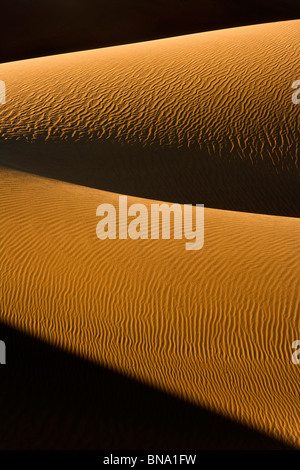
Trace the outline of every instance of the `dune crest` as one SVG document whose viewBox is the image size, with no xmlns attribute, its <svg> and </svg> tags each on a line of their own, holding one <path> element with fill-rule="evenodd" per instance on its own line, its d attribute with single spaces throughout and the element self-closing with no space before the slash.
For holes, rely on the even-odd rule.
<svg viewBox="0 0 300 470">
<path fill-rule="evenodd" d="M 166 391 L 291 444 L 299 448 L 299 369 L 291 362 L 292 342 L 298 337 L 300 256 L 299 249 L 300 223 L 299 219 L 205 209 L 205 239 L 203 250 L 191 252 L 184 250 L 184 240 L 99 240 L 96 235 L 96 208 L 100 202 L 118 205 L 118 195 L 43 178 L 2 168 L 0 193 L 2 209 L 0 260 L 1 264 L 1 321 L 59 347 Z M 140 202 L 150 205 L 151 201 L 128 197 L 129 203 Z"/>
<path fill-rule="evenodd" d="M 204 203 L 207 207 L 290 216 L 300 216 L 297 193 L 299 177 L 299 135 L 300 119 L 299 108 L 293 104 L 291 84 L 299 78 L 298 59 L 300 55 L 300 19 L 203 33 L 167 39 L 22 61 L 0 65 L 0 78 L 7 83 L 7 105 L 0 107 L 0 160 L 3 164 L 59 179 L 114 192 L 167 201 L 186 203 Z"/>
</svg>

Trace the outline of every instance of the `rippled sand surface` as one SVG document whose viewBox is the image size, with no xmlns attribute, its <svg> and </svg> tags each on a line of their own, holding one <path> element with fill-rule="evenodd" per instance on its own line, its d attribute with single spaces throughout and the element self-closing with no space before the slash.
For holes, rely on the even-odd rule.
<svg viewBox="0 0 300 470">
<path fill-rule="evenodd" d="M 299 177 L 299 108 L 292 103 L 292 84 L 297 77 L 300 48 L 300 20 L 296 20 L 216 31 L 141 43 L 16 62 L 0 65 L 0 74 L 7 86 L 7 105 L 0 108 L 0 162 L 56 178 L 115 192 L 153 199 L 190 203 L 203 203 L 214 208 L 293 216 L 300 216 L 297 193 Z"/>
<path fill-rule="evenodd" d="M 291 361 L 291 343 L 298 336 L 297 321 L 299 317 L 299 247 L 300 223 L 297 219 L 205 209 L 205 246 L 201 251 L 187 252 L 183 240 L 98 240 L 95 229 L 97 221 L 95 210 L 98 204 L 107 202 L 119 205 L 117 195 L 4 169 L 1 173 L 1 200 L 4 207 L 1 228 L 1 291 L 1 316 L 7 323 L 111 368 L 218 412 L 291 443 L 299 445 L 299 371 Z M 129 198 L 129 203 L 142 202 L 149 206 L 152 201 Z"/>
<path fill-rule="evenodd" d="M 0 246 L 0 321 L 55 346 L 193 403 L 293 446 L 299 447 L 299 368 L 291 362 L 292 343 L 299 335 L 300 222 L 299 217 L 299 107 L 292 104 L 291 97 L 300 51 L 300 20 L 246 27 L 4 64 L 0 65 L 0 77 L 7 86 L 6 105 L 0 107 L 0 201 L 1 205 Z M 128 194 L 128 204 L 139 202 L 149 207 L 155 201 L 205 204 L 204 248 L 199 251 L 185 251 L 185 240 L 99 240 L 96 235 L 96 208 L 101 203 L 118 204 L 119 194 Z"/>
</svg>

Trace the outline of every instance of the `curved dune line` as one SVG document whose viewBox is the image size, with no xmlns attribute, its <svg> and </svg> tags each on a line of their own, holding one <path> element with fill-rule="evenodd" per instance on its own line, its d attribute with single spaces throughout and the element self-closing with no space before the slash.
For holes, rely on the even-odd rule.
<svg viewBox="0 0 300 470">
<path fill-rule="evenodd" d="M 291 362 L 291 344 L 299 335 L 299 294 L 300 256 L 299 247 L 300 223 L 299 219 L 205 209 L 205 247 L 197 252 L 184 251 L 184 240 L 99 240 L 96 236 L 96 206 L 109 201 L 118 207 L 118 195 L 43 178 L 11 170 L 2 170 L 0 191 L 2 212 L 0 257 L 1 269 L 1 293 L 0 302 L 1 320 L 46 341 L 208 408 L 299 447 L 299 368 Z M 148 207 L 152 201 L 128 197 L 128 203 L 143 202 Z"/>
<path fill-rule="evenodd" d="M 161 200 L 195 203 L 203 202 L 209 207 L 292 216 L 300 216 L 297 195 L 299 176 L 299 146 L 300 108 L 292 103 L 292 82 L 299 77 L 298 59 L 300 55 L 300 20 L 294 20 L 197 34 L 160 40 L 16 62 L 0 65 L 0 77 L 7 85 L 7 104 L 0 107 L 0 138 L 1 162 L 56 178 L 115 192 Z"/>
</svg>

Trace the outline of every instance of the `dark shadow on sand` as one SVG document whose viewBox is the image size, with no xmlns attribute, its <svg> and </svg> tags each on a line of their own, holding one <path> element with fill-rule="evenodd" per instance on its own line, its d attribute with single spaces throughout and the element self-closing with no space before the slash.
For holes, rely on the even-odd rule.
<svg viewBox="0 0 300 470">
<path fill-rule="evenodd" d="M 255 165 L 228 153 L 221 158 L 194 150 L 164 148 L 158 149 L 134 145 L 122 145 L 117 143 L 95 142 L 53 142 L 41 143 L 19 142 L 1 142 L 1 151 L 0 164 L 9 167 L 39 175 L 106 191 L 161 201 L 186 204 L 203 204 L 208 208 L 293 217 L 300 217 L 299 192 L 299 175 L 296 168 L 285 168 L 278 155 L 278 165 L 258 159 Z"/>
<path fill-rule="evenodd" d="M 236 26 L 292 19 L 298 19 L 300 15 L 299 0 L 251 0 L 251 2 L 238 2 L 234 0 L 171 0 L 126 0 L 107 0 L 16 0 L 1 2 L 1 17 L 6 21 L 2 21 L 0 33 L 0 62 L 8 61 L 74 51 L 147 40 Z"/>
<path fill-rule="evenodd" d="M 108 450 L 123 449 L 169 450 L 208 449 L 285 449 L 289 448 L 281 443 L 222 417 L 161 392 L 55 348 L 0 323 L 0 338 L 6 342 L 7 354 L 7 364 L 0 367 L 0 449 L 104 449 Z"/>
</svg>

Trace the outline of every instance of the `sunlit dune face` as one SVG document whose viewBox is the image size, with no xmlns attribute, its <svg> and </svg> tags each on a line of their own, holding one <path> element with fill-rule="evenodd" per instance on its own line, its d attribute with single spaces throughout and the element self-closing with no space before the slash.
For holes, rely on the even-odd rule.
<svg viewBox="0 0 300 470">
<path fill-rule="evenodd" d="M 49 343 L 209 409 L 299 448 L 299 369 L 291 361 L 293 341 L 298 338 L 300 257 L 299 247 L 300 221 L 295 216 L 299 204 L 294 189 L 299 173 L 299 108 L 292 101 L 292 83 L 297 79 L 300 41 L 300 20 L 184 36 L 151 42 L 35 59 L 0 65 L 0 79 L 6 83 L 6 103 L 0 106 L 0 153 L 1 245 L 0 308 L 2 321 Z M 149 211 L 151 203 L 168 199 L 168 195 L 205 205 L 204 244 L 202 249 L 191 252 L 184 249 L 185 240 L 167 240 L 99 239 L 96 234 L 98 205 L 106 203 L 118 207 L 119 193 L 127 194 L 129 204 L 142 203 Z M 45 176 L 49 178 L 5 168 L 4 164 Z M 82 186 L 56 180 L 73 181 L 77 173 Z M 148 200 L 137 194 L 143 186 L 147 189 Z M 89 188 L 95 180 L 99 189 Z M 231 210 L 241 206 L 245 212 Z"/>
<path fill-rule="evenodd" d="M 0 76 L 7 86 L 7 104 L 0 107 L 1 162 L 57 178 L 63 174 L 63 179 L 82 184 L 112 191 L 176 202 L 201 203 L 217 208 L 293 216 L 299 216 L 298 202 L 295 197 L 299 172 L 299 108 L 292 103 L 292 83 L 297 79 L 300 36 L 300 22 L 296 20 L 191 35 L 161 40 L 4 64 L 0 65 Z M 165 191 L 159 190 L 159 173 L 164 180 Z M 63 164 L 70 152 L 76 155 L 72 162 Z M 251 196 L 245 197 L 250 185 L 253 189 Z M 79 142 L 83 145 L 70 148 L 68 146 Z M 183 183 L 177 183 L 178 175 L 182 175 Z M 120 188 L 122 181 L 128 180 L 128 185 Z"/>
<path fill-rule="evenodd" d="M 298 369 L 291 361 L 291 343 L 298 335 L 297 326 L 299 295 L 297 287 L 300 263 L 299 248 L 300 225 L 297 219 L 209 210 L 205 210 L 205 239 L 203 250 L 191 252 L 184 250 L 184 240 L 99 240 L 96 235 L 96 207 L 100 203 L 118 204 L 116 195 L 10 171 L 2 171 L 1 199 L 4 204 L 1 239 L 2 291 L 1 304 L 2 320 L 68 350 L 211 409 L 294 444 L 298 444 Z M 148 206 L 151 201 L 129 198 L 130 203 L 142 202 Z"/>
<path fill-rule="evenodd" d="M 1 136 L 5 139 L 21 139 L 27 136 L 31 140 L 71 140 L 75 139 L 102 140 L 113 139 L 118 142 L 123 143 L 177 147 L 181 145 L 206 149 L 211 153 L 216 153 L 222 158 L 254 158 L 255 151 L 261 150 L 261 158 L 267 158 L 272 164 L 291 165 L 293 161 L 293 147 L 285 136 L 285 128 L 291 136 L 297 129 L 299 114 L 291 101 L 291 84 L 296 78 L 300 36 L 299 20 L 210 32 L 136 44 L 42 58 L 0 65 L 1 79 L 7 83 L 7 106 L 1 109 Z"/>
</svg>

